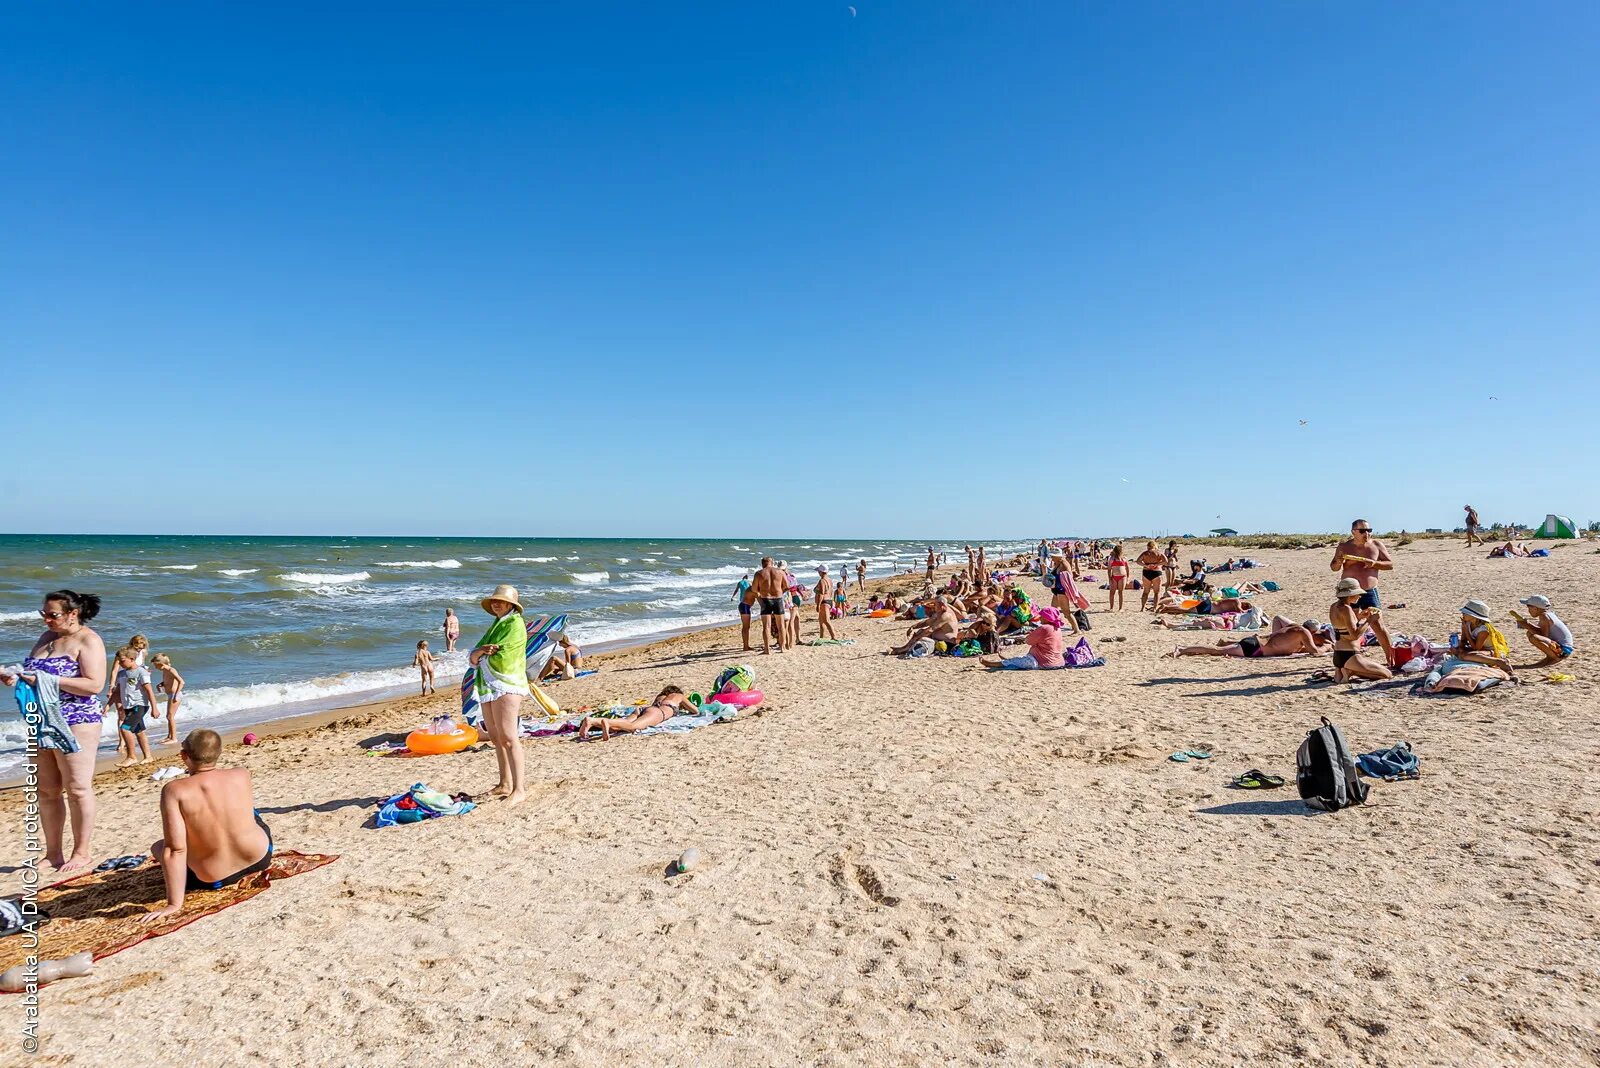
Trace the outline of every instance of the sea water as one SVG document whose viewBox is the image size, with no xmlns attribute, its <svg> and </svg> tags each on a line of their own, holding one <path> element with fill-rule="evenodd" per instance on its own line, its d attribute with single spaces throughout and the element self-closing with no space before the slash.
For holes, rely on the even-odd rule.
<svg viewBox="0 0 1600 1068">
<path fill-rule="evenodd" d="M 149 638 L 151 654 L 167 653 L 187 684 L 179 714 L 180 731 L 202 723 L 232 728 L 403 693 L 417 683 L 411 660 L 420 638 L 442 655 L 444 609 L 451 606 L 461 619 L 460 649 L 469 649 L 489 621 L 478 601 L 502 582 L 518 587 L 527 615 L 568 613 L 570 634 L 582 644 L 641 639 L 682 629 L 737 621 L 734 587 L 766 554 L 786 561 L 803 583 L 811 581 L 817 564 L 828 564 L 831 575 L 866 558 L 871 578 L 921 567 L 927 542 L 833 539 L 768 542 L 729 540 L 512 539 L 0 535 L 0 663 L 19 663 L 41 630 L 41 595 L 59 587 L 100 595 L 103 609 L 93 624 L 111 653 L 137 632 Z M 0 778 L 20 766 L 24 727 L 8 691 L 0 687 Z M 438 669 L 441 685 L 463 670 L 464 652 L 442 656 Z M 990 543 L 991 552 L 1028 549 L 1027 542 Z M 933 547 L 964 560 L 960 545 L 940 542 Z M 104 744 L 115 745 L 115 723 L 107 717 Z M 150 736 L 163 736 L 166 724 L 155 720 Z"/>
</svg>

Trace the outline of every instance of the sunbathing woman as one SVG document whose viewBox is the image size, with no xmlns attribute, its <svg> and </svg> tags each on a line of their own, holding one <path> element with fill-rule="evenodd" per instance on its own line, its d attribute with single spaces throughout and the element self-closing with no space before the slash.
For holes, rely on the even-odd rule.
<svg viewBox="0 0 1600 1068">
<path fill-rule="evenodd" d="M 1213 646 L 1179 647 L 1166 656 L 1170 658 L 1192 656 L 1210 656 L 1256 658 L 1285 657 L 1303 654 L 1320 655 L 1326 651 L 1315 635 L 1302 626 L 1292 625 L 1263 639 L 1253 635 L 1232 641 L 1224 640 Z"/>
<path fill-rule="evenodd" d="M 627 716 L 618 718 L 584 717 L 578 726 L 577 740 L 584 741 L 590 737 L 591 725 L 599 727 L 601 740 L 608 740 L 615 732 L 630 733 L 658 726 L 677 715 L 684 714 L 695 714 L 696 710 L 681 689 L 675 686 L 668 686 L 661 691 L 651 704 Z"/>
<path fill-rule="evenodd" d="M 1334 679 L 1339 682 L 1388 679 L 1393 677 L 1391 671 L 1385 664 L 1373 660 L 1364 654 L 1360 643 L 1373 618 L 1380 614 L 1377 608 L 1358 609 L 1355 605 L 1365 592 L 1355 578 L 1342 578 L 1337 584 L 1335 590 L 1336 600 L 1330 609 L 1329 618 L 1334 630 L 1335 644 L 1333 655 Z"/>
</svg>

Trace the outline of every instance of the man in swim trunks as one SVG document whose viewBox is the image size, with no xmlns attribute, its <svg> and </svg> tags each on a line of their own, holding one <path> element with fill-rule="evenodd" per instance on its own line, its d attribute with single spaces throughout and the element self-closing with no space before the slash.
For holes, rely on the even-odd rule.
<svg viewBox="0 0 1600 1068">
<path fill-rule="evenodd" d="M 1354 606 L 1357 610 L 1382 608 L 1376 580 L 1379 572 L 1392 570 L 1393 566 L 1386 548 L 1372 536 L 1372 525 L 1364 519 L 1357 519 L 1351 524 L 1351 536 L 1338 544 L 1329 568 L 1340 573 L 1342 578 L 1356 579 L 1364 592 Z M 1374 614 L 1367 621 L 1384 652 L 1386 664 L 1393 664 L 1391 639 L 1379 614 Z"/>
<path fill-rule="evenodd" d="M 220 889 L 268 867 L 273 851 L 271 832 L 254 809 L 251 777 L 248 768 L 217 768 L 222 751 L 222 738 L 214 731 L 202 728 L 188 734 L 180 751 L 189 776 L 168 782 L 162 789 L 160 803 L 164 838 L 151 846 L 151 856 L 164 870 L 167 905 L 139 918 L 146 922 L 181 912 L 187 892 Z"/>
<path fill-rule="evenodd" d="M 960 631 L 960 617 L 943 597 L 939 596 L 929 602 L 925 619 L 915 624 L 909 631 L 905 642 L 887 651 L 888 655 L 905 655 L 919 639 L 926 638 L 935 642 L 942 641 L 952 645 L 956 642 Z"/>
<path fill-rule="evenodd" d="M 1314 634 L 1297 623 L 1287 627 L 1263 639 L 1253 635 L 1234 640 L 1220 640 L 1217 645 L 1182 647 L 1176 649 L 1167 657 L 1212 656 L 1252 658 L 1286 657 L 1302 654 L 1321 655 L 1327 651 Z"/>
<path fill-rule="evenodd" d="M 781 654 L 787 647 L 784 619 L 788 581 L 784 572 L 773 564 L 771 557 L 762 557 L 760 568 L 753 578 L 750 591 L 757 599 L 762 619 L 762 654 L 768 655 L 771 643 L 775 641 Z"/>
</svg>

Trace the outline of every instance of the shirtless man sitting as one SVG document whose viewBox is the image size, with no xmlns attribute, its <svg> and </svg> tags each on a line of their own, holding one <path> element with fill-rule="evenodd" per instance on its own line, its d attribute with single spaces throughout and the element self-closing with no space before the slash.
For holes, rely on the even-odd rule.
<svg viewBox="0 0 1600 1068">
<path fill-rule="evenodd" d="M 939 597 L 930 602 L 927 609 L 927 618 L 910 628 L 906 641 L 900 646 L 888 650 L 887 655 L 905 655 L 919 639 L 927 638 L 935 642 L 955 643 L 960 629 L 960 617 L 943 598 Z"/>
<path fill-rule="evenodd" d="M 1339 543 L 1330 564 L 1330 570 L 1339 572 L 1342 578 L 1350 578 L 1359 583 L 1363 593 L 1353 606 L 1356 610 L 1373 609 L 1379 611 L 1367 618 L 1367 624 L 1377 638 L 1385 656 L 1385 662 L 1392 665 L 1393 661 L 1391 640 L 1381 617 L 1381 600 L 1377 585 L 1377 574 L 1394 569 L 1390 557 L 1384 545 L 1373 537 L 1371 524 L 1362 518 L 1352 522 L 1350 537 Z"/>
<path fill-rule="evenodd" d="M 787 628 L 784 620 L 789 582 L 785 572 L 775 565 L 770 557 L 762 557 L 760 568 L 752 579 L 751 590 L 760 606 L 762 643 L 762 655 L 768 655 L 771 643 L 775 641 L 781 654 L 787 647 Z"/>
<path fill-rule="evenodd" d="M 217 732 L 202 728 L 191 732 L 183 741 L 180 752 L 189 775 L 167 783 L 162 789 L 160 803 L 164 838 L 151 846 L 151 855 L 164 869 L 167 906 L 140 917 L 147 922 L 181 912 L 187 892 L 220 889 L 268 867 L 274 850 L 270 830 L 254 810 L 250 770 L 243 768 L 217 768 L 223 745 Z"/>
</svg>

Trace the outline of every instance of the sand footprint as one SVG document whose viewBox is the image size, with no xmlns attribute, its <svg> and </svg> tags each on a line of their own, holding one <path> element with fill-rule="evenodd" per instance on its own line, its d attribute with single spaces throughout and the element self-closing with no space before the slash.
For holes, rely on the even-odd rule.
<svg viewBox="0 0 1600 1068">
<path fill-rule="evenodd" d="M 858 893 L 877 905 L 895 908 L 901 899 L 888 893 L 882 881 L 873 868 L 856 860 L 853 854 L 855 849 L 850 849 L 833 856 L 829 864 L 829 875 L 835 885 L 848 892 Z"/>
</svg>

